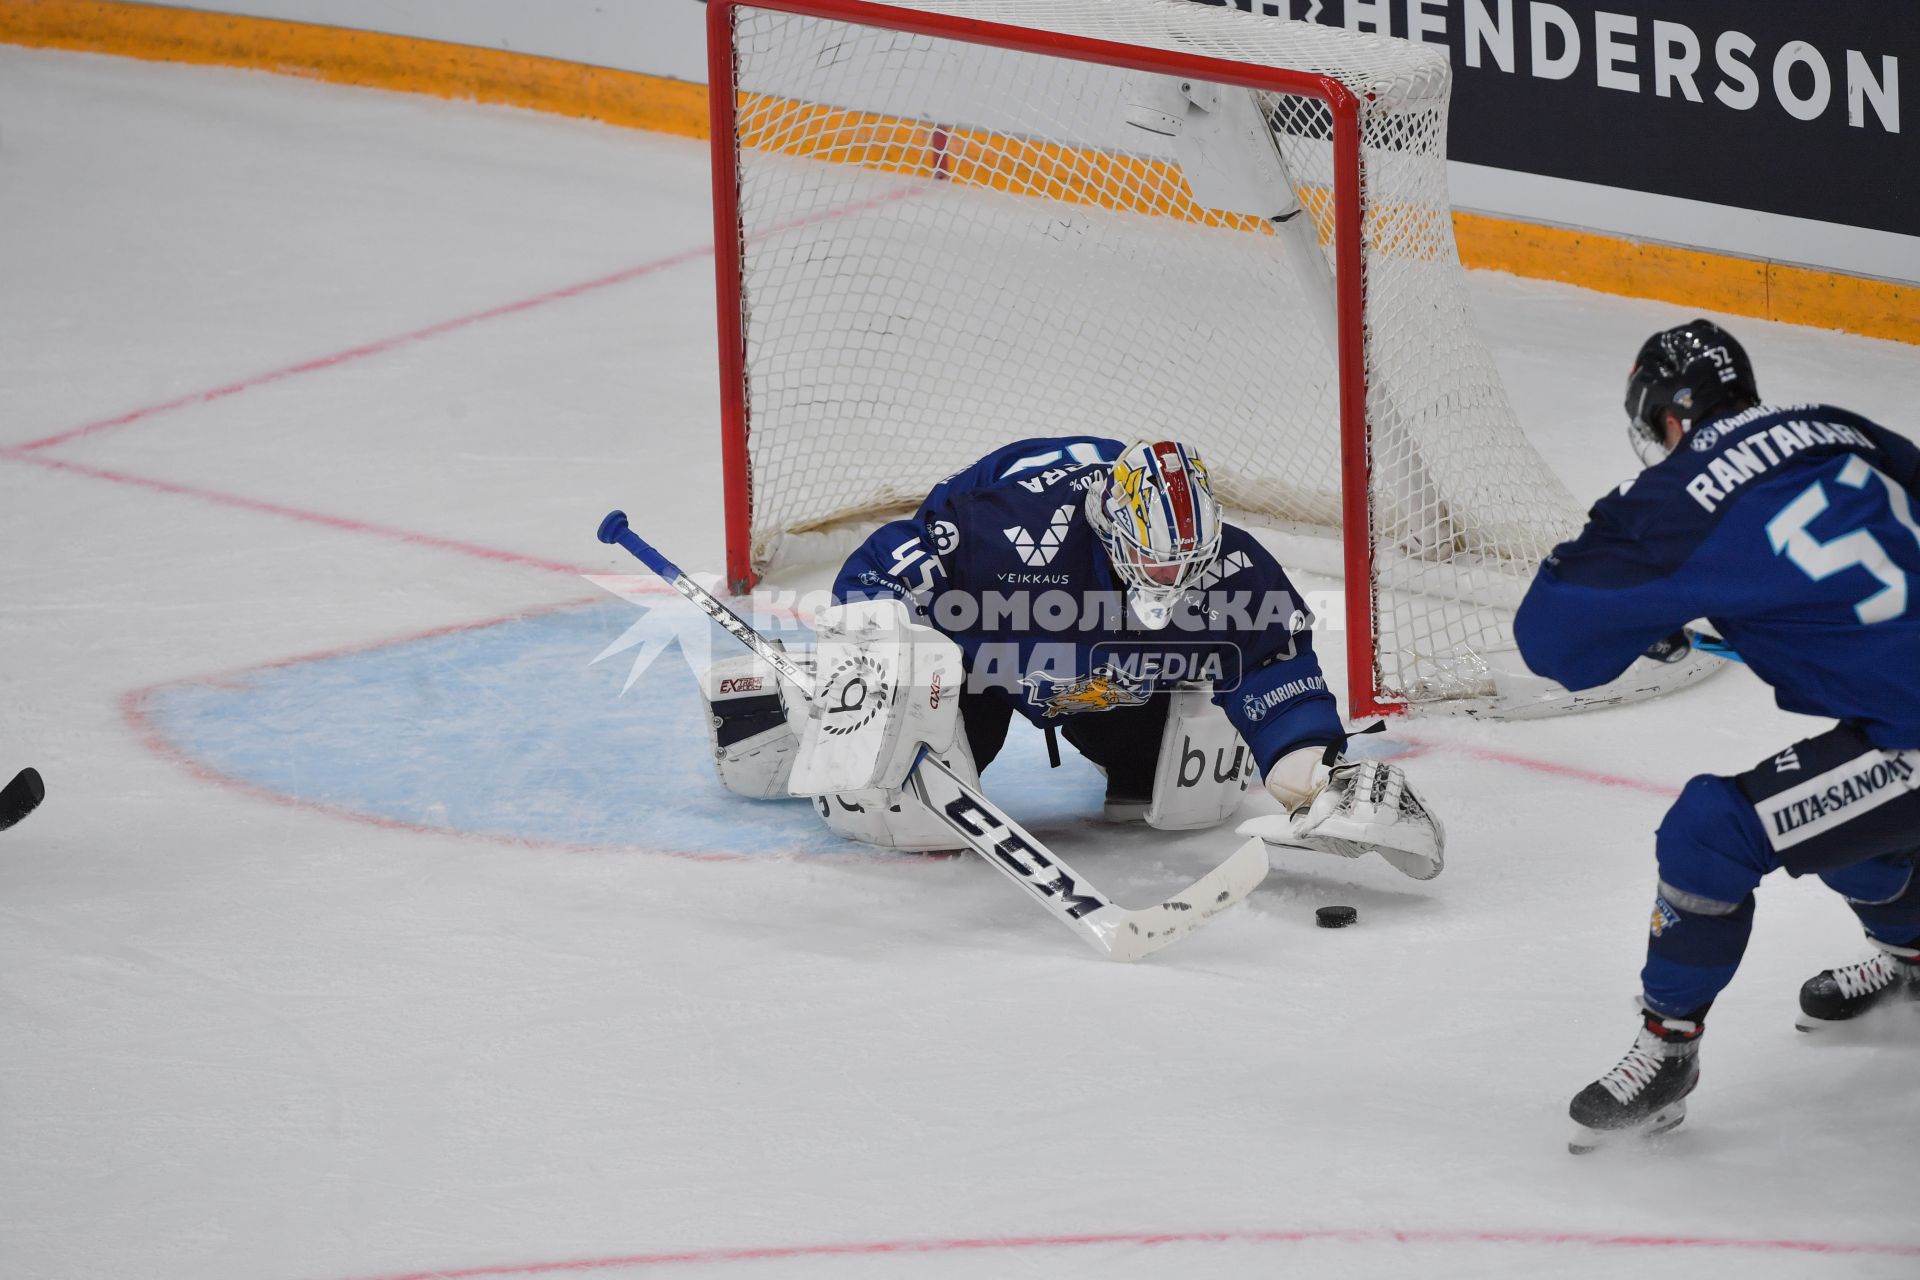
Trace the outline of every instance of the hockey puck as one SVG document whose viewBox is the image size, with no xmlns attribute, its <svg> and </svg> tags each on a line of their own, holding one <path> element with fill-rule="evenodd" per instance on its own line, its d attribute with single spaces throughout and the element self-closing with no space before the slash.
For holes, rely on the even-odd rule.
<svg viewBox="0 0 1920 1280">
<path fill-rule="evenodd" d="M 1318 908 L 1315 913 L 1317 927 L 1331 929 L 1342 928 L 1357 921 L 1357 910 L 1351 906 L 1336 905 Z"/>
</svg>

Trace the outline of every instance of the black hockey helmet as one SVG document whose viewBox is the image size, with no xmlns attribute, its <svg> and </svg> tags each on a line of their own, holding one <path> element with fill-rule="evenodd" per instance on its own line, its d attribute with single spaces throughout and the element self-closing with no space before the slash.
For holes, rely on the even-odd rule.
<svg viewBox="0 0 1920 1280">
<path fill-rule="evenodd" d="M 1689 430 L 1696 422 L 1759 400 L 1753 369 L 1743 348 L 1732 336 L 1711 321 L 1702 319 L 1654 334 L 1642 345 L 1629 377 L 1625 404 L 1631 443 L 1645 465 L 1652 465 L 1668 455 L 1662 416 L 1671 410 Z"/>
</svg>

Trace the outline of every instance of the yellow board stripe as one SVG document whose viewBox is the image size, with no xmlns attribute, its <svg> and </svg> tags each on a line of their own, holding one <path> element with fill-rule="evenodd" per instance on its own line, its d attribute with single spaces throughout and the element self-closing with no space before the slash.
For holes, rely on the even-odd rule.
<svg viewBox="0 0 1920 1280">
<path fill-rule="evenodd" d="M 740 147 L 835 163 L 851 164 L 921 178 L 941 178 L 958 184 L 1267 234 L 1273 231 L 1265 219 L 1208 209 L 1196 204 L 1176 164 L 973 129 L 944 129 L 927 123 L 761 95 L 737 94 L 736 135 Z"/>
<path fill-rule="evenodd" d="M 638 73 L 437 41 L 294 22 L 105 0 L 0 0 L 0 43 L 79 50 L 149 59 L 245 67 L 342 83 L 509 105 L 697 138 L 708 136 L 706 86 Z M 1920 285 L 1475 214 L 1454 214 L 1456 237 L 1464 264 L 1685 306 L 1920 343 Z M 1093 161 L 1067 148 L 1030 143 L 1010 157 L 1005 139 L 960 130 L 937 138 L 927 126 L 848 114 L 844 160 L 911 173 L 942 164 L 951 179 L 1004 189 L 1041 189 L 1075 201 L 1107 203 L 1084 184 Z M 1139 211 L 1142 192 L 1170 215 L 1227 226 L 1248 226 L 1251 220 L 1194 209 L 1179 180 L 1149 161 L 1127 161 L 1138 168 L 1128 206 Z M 770 124 L 753 141 L 783 150 Z M 789 144 L 826 157 L 819 141 Z M 828 138 L 800 128 L 789 137 Z M 1127 158 L 1101 157 L 1103 170 Z M 755 126 L 743 119 L 743 138 Z"/>
<path fill-rule="evenodd" d="M 707 93 L 702 85 L 542 57 L 352 29 L 107 0 L 0 0 L 0 43 L 88 51 L 154 60 L 237 66 L 355 85 L 502 104 L 701 138 L 708 135 Z"/>
<path fill-rule="evenodd" d="M 1920 344 L 1920 286 L 1569 228 L 1540 225 L 1455 212 L 1455 232 L 1462 259 L 1468 266 L 1569 283 L 1603 292 L 1675 303 L 1686 307 L 1764 318 Z"/>
</svg>

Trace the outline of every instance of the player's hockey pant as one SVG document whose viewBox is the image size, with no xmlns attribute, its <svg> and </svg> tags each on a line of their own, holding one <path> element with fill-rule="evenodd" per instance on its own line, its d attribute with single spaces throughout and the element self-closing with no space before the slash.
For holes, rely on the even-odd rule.
<svg viewBox="0 0 1920 1280">
<path fill-rule="evenodd" d="M 1659 880 L 1642 983 L 1648 1008 L 1674 1018 L 1699 1012 L 1725 987 L 1738 967 L 1751 930 L 1755 889 L 1763 875 L 1782 867 L 1793 877 L 1812 872 L 1845 897 L 1873 939 L 1908 946 L 1920 937 L 1920 751 L 1891 752 L 1874 747 L 1857 727 L 1842 725 L 1793 746 L 1736 777 L 1699 776 L 1690 781 L 1662 823 L 1657 840 Z"/>
<path fill-rule="evenodd" d="M 1112 793 L 1144 798 L 1152 796 L 1161 737 L 1171 703 L 1168 693 L 1155 693 L 1142 705 L 1063 717 L 1057 724 L 1062 736 L 1085 757 L 1106 771 Z M 992 693 L 968 693 L 961 696 L 961 714 L 976 764 L 982 771 L 1003 747 L 1013 715 L 1012 705 Z"/>
</svg>

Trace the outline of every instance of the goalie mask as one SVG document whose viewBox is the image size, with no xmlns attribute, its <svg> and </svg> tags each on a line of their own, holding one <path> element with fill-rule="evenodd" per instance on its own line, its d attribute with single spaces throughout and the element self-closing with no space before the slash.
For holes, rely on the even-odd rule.
<svg viewBox="0 0 1920 1280">
<path fill-rule="evenodd" d="M 1702 319 L 1652 335 L 1642 346 L 1629 377 L 1626 399 L 1630 441 L 1643 464 L 1649 467 L 1665 459 L 1671 451 L 1666 441 L 1664 415 L 1671 411 L 1688 431 L 1698 421 L 1744 404 L 1758 403 L 1759 398 L 1751 365 L 1743 348 L 1730 334 L 1708 320 Z"/>
<path fill-rule="evenodd" d="M 1220 513 L 1204 464 L 1195 448 L 1175 441 L 1142 441 L 1129 446 L 1113 464 L 1107 482 L 1088 491 L 1088 521 L 1105 547 L 1117 576 L 1128 590 L 1130 608 L 1145 627 L 1161 630 L 1169 623 L 1173 609 L 1217 559 L 1222 535 Z"/>
</svg>

